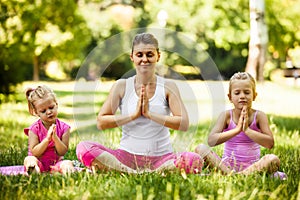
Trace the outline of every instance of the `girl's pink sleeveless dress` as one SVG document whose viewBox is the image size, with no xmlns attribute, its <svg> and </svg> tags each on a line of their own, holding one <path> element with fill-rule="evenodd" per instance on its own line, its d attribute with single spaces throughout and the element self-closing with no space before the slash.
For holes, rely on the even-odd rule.
<svg viewBox="0 0 300 200">
<path fill-rule="evenodd" d="M 231 166 L 231 168 L 235 169 L 237 171 L 241 171 L 245 169 L 260 159 L 260 145 L 255 142 L 247 136 L 244 132 L 240 132 L 239 134 L 229 140 L 225 142 L 224 151 L 222 159 L 224 163 Z M 257 115 L 257 110 L 254 115 L 254 117 L 253 121 L 250 125 L 249 127 L 254 130 L 260 132 L 262 131 L 257 127 L 256 117 Z M 232 110 L 230 110 L 230 115 L 231 117 L 230 122 L 228 126 L 224 131 L 224 132 L 232 129 L 236 127 L 236 125 L 234 121 L 233 120 L 232 114 Z"/>
</svg>

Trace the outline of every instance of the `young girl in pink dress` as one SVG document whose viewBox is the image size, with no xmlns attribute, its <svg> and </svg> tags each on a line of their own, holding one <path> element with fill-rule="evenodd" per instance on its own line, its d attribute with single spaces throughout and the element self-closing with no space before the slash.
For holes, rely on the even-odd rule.
<svg viewBox="0 0 300 200">
<path fill-rule="evenodd" d="M 70 131 L 70 126 L 61 121 L 57 118 L 58 112 L 58 105 L 56 97 L 52 90 L 46 86 L 39 86 L 35 89 L 26 89 L 26 96 L 28 103 L 29 113 L 40 118 L 28 128 L 23 129 L 28 138 L 28 156 L 24 160 L 25 169 L 29 174 L 33 172 L 37 173 L 50 171 L 52 172 L 57 171 L 65 174 L 74 171 L 74 168 L 72 162 L 67 160 L 63 160 L 63 157 L 68 150 Z"/>
<path fill-rule="evenodd" d="M 255 81 L 249 73 L 243 72 L 239 72 L 232 76 L 229 83 L 229 92 L 228 96 L 234 108 L 221 113 L 208 138 L 208 146 L 214 146 L 225 143 L 222 159 L 217 156 L 207 145 L 201 144 L 196 148 L 196 152 L 200 154 L 211 167 L 217 167 L 223 174 L 236 173 L 234 172 L 247 175 L 256 172 L 265 172 L 278 175 L 285 176 L 284 173 L 277 172 L 280 165 L 280 160 L 275 154 L 268 154 L 260 158 L 260 146 L 270 149 L 274 146 L 274 138 L 269 126 L 267 115 L 263 112 L 252 108 L 252 103 L 255 99 L 257 95 Z"/>
<path fill-rule="evenodd" d="M 193 152 L 183 152 L 177 153 L 173 152 L 170 136 L 169 128 L 176 130 L 187 131 L 189 124 L 188 115 L 175 82 L 163 78 L 155 74 L 156 64 L 160 58 L 160 54 L 157 39 L 151 34 L 147 33 L 143 33 L 135 36 L 130 57 L 136 68 L 136 75 L 126 79 L 119 79 L 113 86 L 108 96 L 97 117 L 97 127 L 101 130 L 118 127 L 122 127 L 122 138 L 118 149 L 111 149 L 92 141 L 84 141 L 78 144 L 76 151 L 78 159 L 86 166 L 98 170 L 114 170 L 124 172 L 133 173 L 148 172 L 179 169 L 183 170 L 187 173 L 200 173 L 202 168 L 203 160 L 199 155 Z M 117 112 L 119 107 L 120 113 Z"/>
</svg>

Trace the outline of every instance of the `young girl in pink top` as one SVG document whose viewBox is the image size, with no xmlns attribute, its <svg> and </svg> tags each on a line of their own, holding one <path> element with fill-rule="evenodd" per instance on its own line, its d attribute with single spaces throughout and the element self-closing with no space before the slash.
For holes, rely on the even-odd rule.
<svg viewBox="0 0 300 200">
<path fill-rule="evenodd" d="M 70 126 L 61 121 L 57 118 L 58 112 L 57 113 L 58 105 L 56 97 L 52 90 L 46 86 L 39 86 L 35 89 L 26 89 L 26 96 L 28 103 L 29 113 L 40 118 L 28 128 L 23 129 L 28 138 L 28 156 L 24 160 L 25 169 L 29 174 L 33 172 L 37 173 L 51 171 L 51 172 L 56 171 L 66 174 L 75 170 L 71 161 L 65 160 L 63 162 L 63 157 L 68 150 L 70 130 Z"/>
<path fill-rule="evenodd" d="M 229 92 L 228 96 L 234 108 L 221 113 L 208 138 L 208 142 L 209 146 L 214 146 L 225 143 L 223 156 L 221 160 L 210 148 L 203 144 L 201 144 L 196 148 L 196 152 L 200 154 L 211 167 L 217 167 L 223 174 L 236 173 L 234 172 L 247 175 L 256 172 L 267 172 L 273 174 L 279 169 L 280 161 L 276 155 L 268 154 L 260 158 L 260 146 L 270 149 L 274 146 L 274 138 L 269 126 L 267 115 L 263 112 L 252 108 L 252 103 L 255 99 L 257 95 L 255 81 L 251 75 L 245 72 L 239 72 L 232 76 L 229 83 Z M 275 174 L 284 176 L 286 174 L 279 172 Z"/>
</svg>

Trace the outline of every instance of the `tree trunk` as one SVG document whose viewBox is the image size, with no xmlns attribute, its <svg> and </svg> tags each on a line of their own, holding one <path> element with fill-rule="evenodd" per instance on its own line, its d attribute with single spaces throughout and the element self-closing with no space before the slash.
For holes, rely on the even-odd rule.
<svg viewBox="0 0 300 200">
<path fill-rule="evenodd" d="M 39 56 L 35 55 L 33 57 L 33 81 L 39 81 L 39 64 L 38 57 Z"/>
<path fill-rule="evenodd" d="M 259 81 L 263 81 L 264 79 L 263 73 L 264 71 L 264 66 L 266 62 L 266 55 L 268 39 L 267 26 L 265 23 L 264 17 L 265 7 L 264 0 L 251 0 L 249 1 L 250 13 L 250 34 L 249 49 L 249 53 L 245 71 L 250 73 L 255 79 Z"/>
</svg>

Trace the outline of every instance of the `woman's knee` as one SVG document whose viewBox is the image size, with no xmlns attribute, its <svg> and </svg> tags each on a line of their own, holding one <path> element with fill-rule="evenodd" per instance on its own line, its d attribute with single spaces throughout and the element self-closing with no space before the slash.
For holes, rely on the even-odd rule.
<svg viewBox="0 0 300 200">
<path fill-rule="evenodd" d="M 86 148 L 87 144 L 86 143 L 88 142 L 83 141 L 79 143 L 78 143 L 76 147 L 76 152 L 79 152 L 85 149 L 88 149 Z"/>
<path fill-rule="evenodd" d="M 106 148 L 102 145 L 95 142 L 84 141 L 79 143 L 76 148 L 76 153 L 78 160 L 84 164 L 85 166 L 90 167 L 92 162 L 94 161 L 96 157 L 97 157 L 105 151 L 106 151 Z"/>
<path fill-rule="evenodd" d="M 195 148 L 195 152 L 201 156 L 203 158 L 204 158 L 209 154 L 211 150 L 210 147 L 204 144 L 200 144 Z"/>
<path fill-rule="evenodd" d="M 76 147 L 76 154 L 78 159 L 80 159 L 82 156 L 83 155 L 88 151 L 92 148 L 91 147 L 90 142 L 86 141 L 81 141 L 83 142 L 78 143 Z"/>
<path fill-rule="evenodd" d="M 89 142 L 82 141 L 84 142 L 80 142 L 76 147 L 76 155 L 79 161 L 83 163 L 85 165 L 86 165 L 86 161 L 85 163 L 86 158 L 85 157 L 89 154 L 87 154 L 89 150 L 89 146 L 91 146 L 87 143 Z"/>
<path fill-rule="evenodd" d="M 184 169 L 186 173 L 200 173 L 202 170 L 203 164 L 204 162 L 202 158 L 198 154 L 191 152 L 186 152 L 182 153 L 179 160 L 175 163 L 177 168 Z"/>
</svg>

